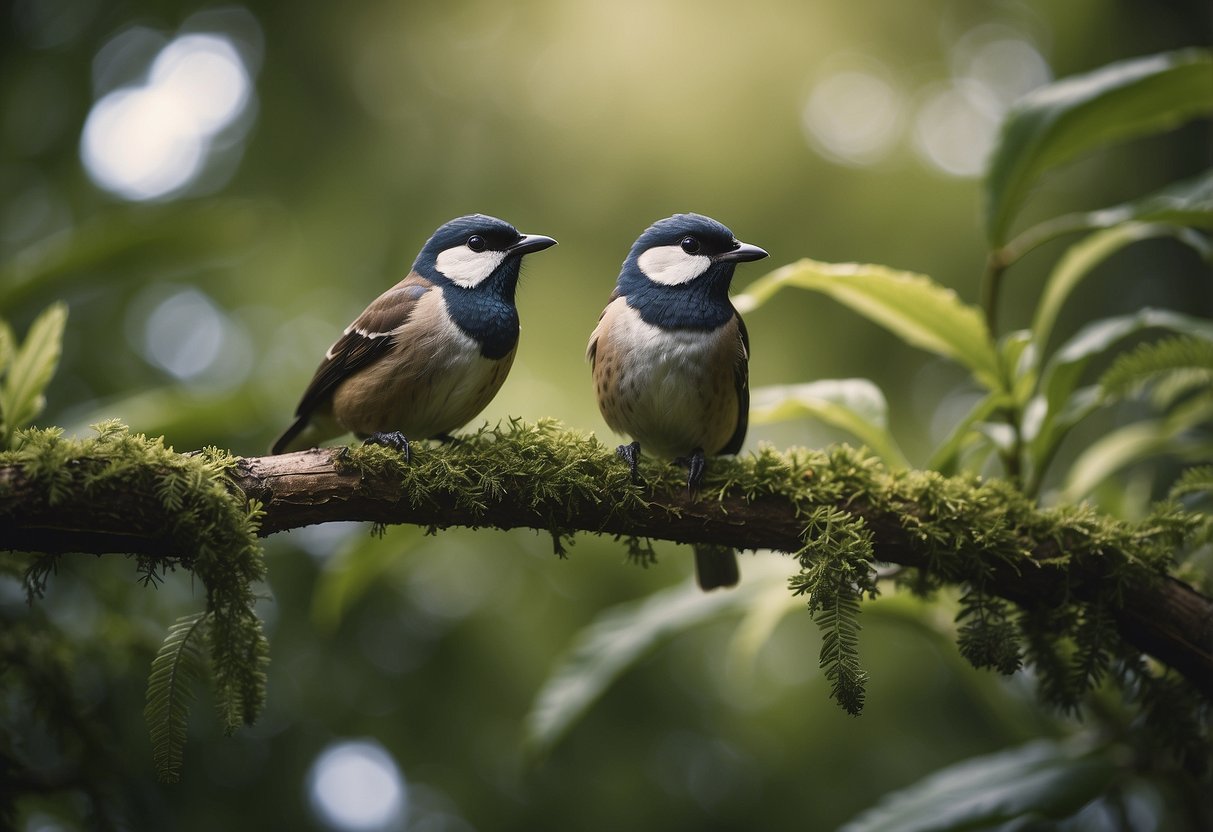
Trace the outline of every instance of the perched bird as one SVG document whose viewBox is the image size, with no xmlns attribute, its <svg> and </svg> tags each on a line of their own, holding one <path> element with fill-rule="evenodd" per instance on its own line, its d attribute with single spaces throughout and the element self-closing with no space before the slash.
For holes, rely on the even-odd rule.
<svg viewBox="0 0 1213 832">
<path fill-rule="evenodd" d="M 388 445 L 408 454 L 408 439 L 445 438 L 483 410 L 499 390 L 511 367 L 520 331 L 515 295 L 522 256 L 557 244 L 550 236 L 523 234 L 501 219 L 477 214 L 457 218 L 441 226 L 425 244 L 406 277 L 371 303 L 327 352 L 299 404 L 294 422 L 271 447 L 274 454 L 306 448 L 349 431 L 369 442 Z"/>
<path fill-rule="evenodd" d="M 748 375 L 749 340 L 745 325 L 727 296 L 736 264 L 766 257 L 766 250 L 738 241 L 730 230 L 719 222 L 698 214 L 680 214 L 656 222 L 637 238 L 622 266 L 615 289 L 589 341 L 587 354 L 591 363 L 599 407 L 609 427 L 634 439 L 633 443 L 619 446 L 617 453 L 630 464 L 634 479 L 641 448 L 688 465 L 688 491 L 695 492 L 702 482 L 706 456 L 738 453 L 746 434 L 749 402 Z M 734 551 L 724 546 L 696 546 L 696 573 L 701 588 L 736 585 L 739 575 Z"/>
</svg>

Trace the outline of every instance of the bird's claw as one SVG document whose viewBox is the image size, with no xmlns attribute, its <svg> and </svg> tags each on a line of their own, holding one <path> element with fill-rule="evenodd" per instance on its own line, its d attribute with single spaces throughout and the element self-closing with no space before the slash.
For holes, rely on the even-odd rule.
<svg viewBox="0 0 1213 832">
<path fill-rule="evenodd" d="M 378 445 L 390 448 L 403 455 L 406 463 L 410 461 L 410 448 L 408 439 L 399 430 L 389 432 L 377 432 L 368 437 L 363 441 L 363 445 Z"/>
<path fill-rule="evenodd" d="M 688 496 L 693 497 L 702 487 L 706 465 L 705 455 L 702 448 L 695 448 L 689 457 L 682 457 L 675 460 L 678 464 L 685 464 L 688 469 L 687 486 Z"/>
<path fill-rule="evenodd" d="M 642 481 L 638 472 L 638 466 L 640 454 L 640 445 L 638 441 L 633 441 L 631 444 L 618 446 L 616 450 L 616 455 L 628 463 L 630 470 L 631 479 L 634 484 L 641 484 Z"/>
</svg>

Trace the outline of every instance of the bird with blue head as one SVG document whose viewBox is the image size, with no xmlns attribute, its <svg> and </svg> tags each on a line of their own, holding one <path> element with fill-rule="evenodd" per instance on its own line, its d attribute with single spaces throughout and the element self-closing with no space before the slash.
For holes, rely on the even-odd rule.
<svg viewBox="0 0 1213 832">
<path fill-rule="evenodd" d="M 506 221 L 475 213 L 454 219 L 438 228 L 421 249 L 407 276 L 372 302 L 330 347 L 298 404 L 295 420 L 271 447 L 274 454 L 311 447 L 349 431 L 369 442 L 388 445 L 408 455 L 408 439 L 446 438 L 481 412 L 498 392 L 512 366 L 520 331 L 515 295 L 522 257 L 557 244 L 550 236 L 521 233 Z"/>
<path fill-rule="evenodd" d="M 634 440 L 616 449 L 638 480 L 637 465 L 642 448 L 658 456 L 688 465 L 687 489 L 693 494 L 701 486 L 707 457 L 739 452 L 747 431 L 749 402 L 748 370 L 749 340 L 745 325 L 728 297 L 736 264 L 766 258 L 765 249 L 739 241 L 728 227 L 704 215 L 678 214 L 654 223 L 640 235 L 625 258 L 614 290 L 589 341 L 588 351 L 599 407 L 609 428 Z M 734 552 L 725 546 L 695 546 L 697 580 L 704 590 L 735 585 L 740 577 Z"/>
</svg>

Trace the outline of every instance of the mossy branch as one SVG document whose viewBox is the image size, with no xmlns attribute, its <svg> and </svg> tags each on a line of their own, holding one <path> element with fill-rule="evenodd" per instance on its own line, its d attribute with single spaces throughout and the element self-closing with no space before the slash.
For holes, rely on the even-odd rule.
<svg viewBox="0 0 1213 832">
<path fill-rule="evenodd" d="M 1030 612 L 1081 604 L 1084 616 L 1108 615 L 1123 642 L 1177 670 L 1207 699 L 1213 700 L 1213 600 L 1165 572 L 1174 554 L 1200 519 L 1165 507 L 1145 522 L 1128 525 L 1079 506 L 1042 511 L 1007 483 L 917 471 L 889 471 L 868 454 L 841 445 L 824 451 L 761 449 L 738 460 L 712 460 L 703 492 L 694 500 L 686 494 L 683 471 L 651 460 L 641 467 L 645 485 L 635 485 L 611 450 L 591 436 L 546 421 L 533 425 L 514 422 L 443 446 L 416 445 L 409 464 L 392 451 L 376 447 L 315 450 L 279 456 L 219 459 L 214 451 L 205 469 L 243 511 L 237 517 L 250 537 L 341 519 L 414 524 L 437 529 L 455 526 L 541 529 L 560 541 L 577 531 L 795 553 L 811 566 L 815 541 L 806 539 L 810 519 L 828 508 L 860 521 L 875 560 L 913 567 L 910 585 L 922 592 L 947 583 L 962 586 L 975 598 L 1003 598 Z M 166 456 L 124 461 L 122 478 L 101 475 L 118 464 L 87 441 L 69 443 L 52 432 L 33 432 L 22 450 L 0 454 L 0 549 L 42 552 L 135 553 L 143 564 L 211 563 L 214 546 L 202 547 L 208 557 L 198 560 L 200 528 L 182 523 L 172 506 L 182 499 L 178 471 Z M 967 621 L 1006 622 L 1000 607 L 988 602 Z M 1099 675 L 1104 658 L 1087 656 L 1090 675 Z M 862 574 L 849 583 L 851 597 L 863 596 Z M 1010 651 L 992 664 L 1013 669 Z M 254 709 L 261 692 L 252 690 L 245 699 Z M 155 442 L 127 435 L 124 443 Z"/>
</svg>

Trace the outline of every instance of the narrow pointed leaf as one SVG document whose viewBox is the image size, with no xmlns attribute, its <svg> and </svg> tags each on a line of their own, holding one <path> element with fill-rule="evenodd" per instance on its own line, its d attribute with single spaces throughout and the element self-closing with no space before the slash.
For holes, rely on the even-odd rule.
<svg viewBox="0 0 1213 832">
<path fill-rule="evenodd" d="M 1093 234 L 1071 247 L 1053 269 L 1047 282 L 1032 325 L 1038 359 L 1043 357 L 1061 308 L 1079 283 L 1096 267 L 1114 254 L 1132 243 L 1160 236 L 1175 235 L 1178 231 L 1174 226 L 1134 223 L 1130 223 Z"/>
<path fill-rule="evenodd" d="M 346 612 L 358 602 L 369 589 L 387 578 L 394 567 L 401 563 L 404 555 L 424 539 L 424 530 L 420 527 L 394 526 L 385 536 L 367 541 L 364 530 L 356 534 L 341 547 L 338 552 L 327 560 L 317 580 L 313 594 L 311 617 L 315 626 L 323 632 L 331 633 L 337 630 Z"/>
<path fill-rule="evenodd" d="M 225 258 L 250 249 L 265 239 L 279 218 L 277 210 L 270 203 L 238 199 L 212 199 L 143 206 L 120 206 L 98 213 L 79 225 L 36 242 L 0 265 L 0 307 L 20 302 L 37 290 L 45 291 L 64 282 L 84 279 L 104 265 L 119 278 L 132 279 L 141 273 L 179 267 L 182 263 L 194 268 L 211 258 Z"/>
<path fill-rule="evenodd" d="M 750 418 L 753 424 L 765 424 L 807 417 L 815 418 L 846 431 L 858 439 L 891 466 L 901 468 L 909 467 L 908 462 L 888 429 L 888 406 L 884 395 L 876 385 L 867 379 L 831 379 L 802 384 L 774 386 L 758 388 L 752 392 Z"/>
<path fill-rule="evenodd" d="M 44 405 L 43 394 L 55 371 L 61 354 L 62 337 L 67 317 L 67 307 L 62 303 L 55 303 L 42 312 L 31 326 L 21 346 L 13 353 L 0 390 L 0 411 L 4 416 L 5 432 L 4 443 L 6 447 L 11 443 L 12 433 L 37 417 Z"/>
<path fill-rule="evenodd" d="M 1108 787 L 1117 773 L 1109 754 L 1097 752 L 1083 753 L 1059 743 L 1041 741 L 1003 752 L 969 759 L 940 770 L 906 789 L 885 796 L 878 804 L 842 827 L 841 832 L 940 832 L 997 828 L 1001 824 L 1030 817 L 1057 821 L 1069 817 Z"/>
<path fill-rule="evenodd" d="M 1107 144 L 1170 129 L 1200 115 L 1213 112 L 1213 58 L 1207 50 L 1189 49 L 1114 63 L 1086 74 L 1067 78 L 1027 94 L 1008 113 L 993 153 L 985 183 L 986 231 L 994 249 L 1006 243 L 1011 224 L 1040 174 L 1085 152 Z"/>
<path fill-rule="evenodd" d="M 972 409 L 955 427 L 951 433 L 935 451 L 926 467 L 949 476 L 957 471 L 962 455 L 975 443 L 986 441 L 984 434 L 976 429 L 975 425 L 985 422 L 999 409 L 1010 405 L 1011 399 L 1007 394 L 995 392 L 988 394 L 979 400 Z"/>
<path fill-rule="evenodd" d="M 1075 397 L 1075 389 L 1090 361 L 1108 352 L 1125 338 L 1149 329 L 1161 329 L 1213 340 L 1213 322 L 1166 310 L 1147 308 L 1133 314 L 1099 320 L 1086 325 L 1053 354 L 1043 372 L 1039 394 L 1026 411 L 1024 436 L 1029 442 L 1029 450 L 1035 465 L 1043 465 L 1058 444 L 1075 424 L 1097 408 L 1102 398 L 1095 387 L 1082 396 Z M 1026 415 L 1035 413 L 1040 417 L 1030 422 Z"/>
<path fill-rule="evenodd" d="M 531 753 L 541 756 L 553 747 L 565 733 L 619 677 L 665 638 L 715 617 L 744 607 L 764 583 L 743 581 L 736 590 L 706 594 L 692 583 L 685 583 L 671 589 L 656 593 L 638 602 L 620 605 L 606 610 L 577 635 L 569 653 L 556 667 L 536 696 L 526 720 L 526 737 Z"/>
<path fill-rule="evenodd" d="M 968 368 L 980 384 L 990 390 L 1002 389 L 998 355 L 980 310 L 960 300 L 955 292 L 936 283 L 924 275 L 865 264 L 833 264 L 803 259 L 763 276 L 733 300 L 737 308 L 744 312 L 757 307 L 785 287 L 803 288 L 821 292 L 889 330 L 911 345 L 951 359 Z"/>
<path fill-rule="evenodd" d="M 1071 466 L 1060 499 L 1069 502 L 1075 502 L 1090 494 L 1105 480 L 1118 471 L 1146 458 L 1163 453 L 1182 453 L 1190 449 L 1204 447 L 1198 441 L 1183 437 L 1184 432 L 1213 418 L 1213 397 L 1207 397 L 1178 410 L 1165 419 L 1143 421 L 1130 424 L 1106 434 L 1086 448 Z"/>
<path fill-rule="evenodd" d="M 1039 246 L 1066 234 L 1110 228 L 1128 222 L 1160 223 L 1184 227 L 1208 229 L 1213 228 L 1213 167 L 1193 178 L 1172 184 L 1143 198 L 1094 211 L 1073 213 L 1047 220 L 1024 231 L 1005 246 L 1006 262 L 1012 263 Z"/>
</svg>

